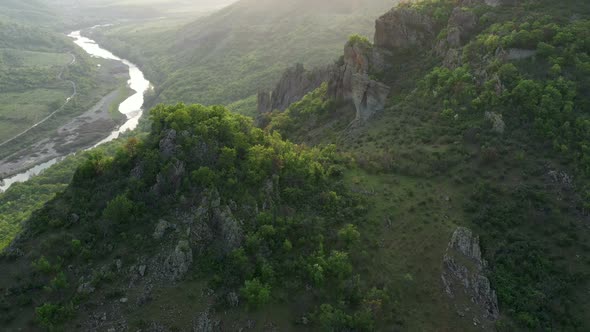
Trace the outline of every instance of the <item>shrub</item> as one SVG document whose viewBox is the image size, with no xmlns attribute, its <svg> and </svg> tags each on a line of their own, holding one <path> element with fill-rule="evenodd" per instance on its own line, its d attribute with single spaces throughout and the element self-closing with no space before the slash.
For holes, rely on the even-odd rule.
<svg viewBox="0 0 590 332">
<path fill-rule="evenodd" d="M 73 316 L 73 308 L 69 307 L 65 307 L 57 304 L 46 303 L 41 306 L 36 308 L 35 311 L 37 317 L 36 318 L 39 325 L 51 331 L 55 330 Z"/>
<path fill-rule="evenodd" d="M 264 284 L 260 282 L 258 278 L 253 278 L 255 279 L 245 281 L 244 285 L 240 290 L 242 295 L 246 300 L 250 308 L 258 308 L 270 301 L 271 291 L 270 285 Z"/>
<path fill-rule="evenodd" d="M 358 231 L 356 226 L 352 224 L 348 224 L 343 227 L 343 228 L 339 230 L 338 235 L 340 239 L 341 240 L 345 243 L 347 247 L 351 247 L 356 244 L 359 243 L 360 239 L 360 232 Z"/>
<path fill-rule="evenodd" d="M 53 268 L 50 262 L 43 256 L 40 257 L 40 258 L 32 262 L 32 267 L 36 270 L 40 272 L 47 273 L 53 272 Z"/>
<path fill-rule="evenodd" d="M 103 212 L 103 217 L 108 220 L 115 223 L 120 224 L 126 223 L 131 220 L 134 216 L 134 203 L 125 196 L 127 195 L 119 195 L 108 203 L 106 207 Z"/>
</svg>

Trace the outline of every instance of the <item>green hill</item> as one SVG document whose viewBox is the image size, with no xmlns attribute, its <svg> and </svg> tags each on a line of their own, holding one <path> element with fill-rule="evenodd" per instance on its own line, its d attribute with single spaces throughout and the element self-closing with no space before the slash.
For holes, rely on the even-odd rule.
<svg viewBox="0 0 590 332">
<path fill-rule="evenodd" d="M 160 105 L 150 111 L 151 132 L 115 142 L 109 151 L 99 150 L 77 157 L 78 167 L 71 184 L 65 188 L 61 171 L 73 168 L 72 161 L 54 168 L 61 192 L 27 220 L 20 235 L 0 256 L 0 314 L 7 329 L 195 331 L 239 330 L 318 331 L 585 331 L 590 329 L 590 305 L 586 292 L 590 285 L 588 194 L 590 175 L 587 162 L 590 44 L 590 6 L 578 1 L 468 1 L 440 0 L 401 5 L 378 18 L 374 42 L 357 35 L 350 37 L 341 58 L 322 70 L 327 80 L 285 110 L 272 110 L 258 115 L 255 128 L 252 119 L 231 113 L 222 106 Z M 269 97 L 283 100 L 281 93 L 300 93 L 296 75 L 285 75 Z M 13 202 L 17 194 L 48 186 L 49 179 L 36 184 L 19 186 L 5 194 Z"/>
<path fill-rule="evenodd" d="M 156 95 L 152 97 L 154 102 L 196 102 L 206 104 L 228 104 L 255 95 L 259 89 L 268 88 L 277 80 L 284 68 L 298 62 L 311 66 L 322 65 L 334 59 L 339 55 L 341 46 L 351 33 L 372 34 L 376 17 L 396 3 L 391 0 L 347 1 L 310 1 L 306 0 L 288 1 L 269 0 L 261 1 L 242 0 L 216 13 L 183 26 L 163 26 L 159 24 L 154 27 L 137 28 L 134 24 L 114 27 L 94 36 L 99 40 L 118 52 L 139 63 L 156 86 Z"/>
</svg>

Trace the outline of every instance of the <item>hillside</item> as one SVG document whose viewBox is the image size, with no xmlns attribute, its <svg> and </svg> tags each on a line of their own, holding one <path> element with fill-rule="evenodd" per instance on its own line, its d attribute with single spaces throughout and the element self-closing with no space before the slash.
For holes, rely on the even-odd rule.
<svg viewBox="0 0 590 332">
<path fill-rule="evenodd" d="M 51 9 L 41 1 L 37 0 L 3 0 L 0 4 L 0 21 L 6 21 L 17 22 L 23 24 L 32 24 L 43 27 L 54 27 L 59 24 L 59 20 L 56 20 L 56 12 Z"/>
<path fill-rule="evenodd" d="M 157 88 L 154 102 L 196 102 L 206 104 L 227 104 L 250 97 L 250 110 L 254 109 L 254 95 L 262 88 L 269 88 L 278 77 L 284 68 L 298 62 L 313 66 L 326 63 L 337 57 L 342 44 L 351 33 L 359 33 L 369 35 L 373 33 L 374 18 L 395 4 L 392 0 L 310 1 L 306 0 L 288 1 L 269 0 L 261 1 L 242 0 L 214 14 L 183 26 L 172 26 L 138 27 L 134 24 L 114 27 L 94 36 L 104 44 L 140 64 Z"/>
<path fill-rule="evenodd" d="M 240 331 L 586 331 L 590 329 L 590 262 L 588 197 L 590 176 L 588 167 L 590 59 L 590 5 L 574 0 L 436 0 L 401 4 L 377 17 L 373 38 L 351 35 L 334 59 L 315 69 L 292 66 L 263 91 L 258 93 L 256 120 L 229 112 L 224 106 L 159 105 L 150 111 L 151 132 L 117 141 L 109 150 L 92 151 L 76 158 L 78 167 L 70 185 L 58 184 L 63 190 L 23 223 L 23 231 L 0 256 L 0 323 L 10 329 L 104 331 Z M 47 187 L 48 179 L 36 184 L 15 187 L 22 192 Z M 73 168 L 70 160 L 61 169 Z"/>
</svg>

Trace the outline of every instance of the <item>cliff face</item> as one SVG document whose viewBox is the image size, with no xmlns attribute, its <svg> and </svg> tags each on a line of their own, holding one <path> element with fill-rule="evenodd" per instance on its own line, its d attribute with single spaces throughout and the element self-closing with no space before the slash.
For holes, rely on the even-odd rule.
<svg viewBox="0 0 590 332">
<path fill-rule="evenodd" d="M 338 100 L 346 100 L 350 101 L 354 104 L 356 111 L 356 121 L 364 122 L 369 119 L 377 112 L 383 110 L 386 101 L 390 90 L 388 86 L 370 78 L 369 72 L 373 66 L 373 48 L 369 45 L 359 42 L 351 41 L 345 46 L 344 53 L 344 64 L 335 71 L 329 83 L 329 96 Z"/>
<path fill-rule="evenodd" d="M 356 110 L 356 121 L 364 122 L 369 119 L 377 112 L 383 109 L 390 90 L 388 86 L 370 78 L 369 72 L 378 66 L 377 56 L 375 56 L 374 49 L 370 43 L 363 41 L 351 40 L 346 44 L 341 64 L 330 65 L 309 71 L 300 64 L 286 70 L 272 92 L 258 92 L 258 113 L 262 114 L 277 110 L 284 111 L 293 103 L 299 100 L 308 93 L 316 89 L 324 82 L 328 82 L 328 97 L 352 103 Z"/>
<path fill-rule="evenodd" d="M 446 25 L 437 24 L 431 16 L 409 6 L 400 6 L 391 10 L 377 19 L 375 25 L 374 44 L 353 37 L 346 45 L 342 61 L 339 65 L 332 65 L 310 71 L 306 71 L 301 64 L 287 70 L 272 92 L 260 92 L 258 98 L 258 112 L 262 114 L 277 110 L 282 111 L 325 82 L 329 83 L 328 97 L 352 103 L 356 110 L 356 121 L 363 123 L 383 109 L 391 89 L 387 85 L 372 78 L 371 73 L 378 73 L 388 67 L 387 57 L 396 51 L 414 48 L 418 48 L 428 52 L 433 51 L 443 59 L 443 64 L 448 67 L 460 66 L 460 49 L 476 31 L 478 19 L 474 13 L 457 6 L 453 11 Z M 463 0 L 460 5 L 485 4 L 490 6 L 509 5 L 516 3 L 519 0 Z M 445 37 L 437 41 L 437 37 L 444 27 L 447 31 Z"/>
<path fill-rule="evenodd" d="M 435 38 L 435 25 L 432 19 L 428 16 L 421 14 L 417 10 L 410 8 L 395 8 L 376 20 L 375 46 L 379 48 L 394 49 L 424 46 Z"/>
<path fill-rule="evenodd" d="M 283 111 L 288 108 L 291 104 L 298 101 L 308 93 L 314 90 L 324 82 L 329 80 L 333 72 L 333 67 L 318 68 L 310 71 L 305 69 L 302 64 L 298 64 L 286 70 L 272 92 L 259 92 L 258 97 L 258 112 L 261 114 L 270 112 L 276 110 Z"/>
</svg>

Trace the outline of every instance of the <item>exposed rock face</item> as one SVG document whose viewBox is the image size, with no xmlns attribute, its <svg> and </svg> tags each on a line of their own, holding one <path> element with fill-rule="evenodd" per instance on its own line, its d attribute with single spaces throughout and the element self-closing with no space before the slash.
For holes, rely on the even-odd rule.
<svg viewBox="0 0 590 332">
<path fill-rule="evenodd" d="M 376 21 L 375 36 L 374 43 L 376 47 L 388 49 L 400 49 L 426 45 L 434 39 L 435 35 L 435 25 L 433 19 L 420 13 L 414 9 L 410 8 L 394 8 Z"/>
<path fill-rule="evenodd" d="M 188 271 L 193 261 L 193 257 L 192 250 L 189 245 L 187 240 L 180 240 L 173 252 L 167 257 L 162 267 L 161 271 L 166 278 L 172 281 L 176 281 L 181 279 Z"/>
<path fill-rule="evenodd" d="M 473 234 L 471 230 L 463 227 L 458 227 L 453 234 L 444 256 L 442 278 L 444 290 L 450 298 L 461 316 L 471 315 L 474 323 L 479 322 L 484 329 L 493 330 L 493 322 L 499 318 L 499 308 L 496 293 L 491 287 L 489 280 L 484 274 L 486 263 L 481 256 L 481 250 L 478 237 Z"/>
<path fill-rule="evenodd" d="M 464 45 L 476 29 L 478 21 L 477 16 L 472 12 L 459 7 L 456 7 L 453 11 L 448 21 L 446 38 L 439 40 L 435 47 L 436 53 L 444 58 L 443 63 L 447 68 L 455 68 L 461 65 L 460 47 Z"/>
<path fill-rule="evenodd" d="M 171 228 L 175 228 L 174 225 L 173 225 L 169 223 L 165 220 L 159 220 L 158 224 L 156 226 L 153 236 L 154 239 L 159 240 L 163 237 L 167 230 Z"/>
<path fill-rule="evenodd" d="M 216 320 L 212 320 L 210 316 L 209 311 L 205 311 L 198 314 L 193 321 L 193 325 L 192 330 L 194 332 L 209 332 L 218 331 L 219 329 L 220 322 Z"/>
<path fill-rule="evenodd" d="M 505 129 L 505 123 L 503 120 L 502 115 L 494 112 L 486 112 L 485 115 L 486 120 L 488 120 L 492 125 L 492 130 L 497 133 L 502 134 L 504 133 Z"/>
<path fill-rule="evenodd" d="M 306 70 L 302 64 L 296 64 L 295 66 L 287 69 L 283 74 L 281 78 L 271 93 L 261 92 L 258 95 L 258 110 L 259 114 L 267 113 L 275 110 L 284 111 L 292 104 L 300 100 L 308 93 L 318 88 L 322 83 L 327 81 L 331 77 L 333 69 L 332 66 L 321 68 L 317 68 L 310 71 Z"/>
<path fill-rule="evenodd" d="M 475 31 L 478 21 L 477 15 L 471 11 L 456 7 L 453 11 L 450 18 L 448 23 L 449 29 L 447 40 L 452 47 L 457 47 L 465 43 L 470 35 Z M 453 35 L 453 37 L 449 36 Z"/>
<path fill-rule="evenodd" d="M 159 143 L 160 152 L 163 157 L 166 158 L 173 156 L 176 150 L 176 140 L 177 134 L 175 130 L 171 129 L 166 132 L 166 133 L 164 137 Z"/>
<path fill-rule="evenodd" d="M 257 108 L 258 114 L 262 114 L 270 112 L 274 109 L 272 109 L 271 97 L 271 93 L 261 91 L 261 92 L 258 93 L 257 102 Z"/>
<path fill-rule="evenodd" d="M 338 70 L 329 83 L 329 95 L 333 98 L 352 101 L 356 110 L 356 121 L 363 122 L 368 120 L 376 113 L 383 109 L 391 88 L 386 85 L 371 79 L 369 73 L 372 66 L 373 52 L 372 47 L 358 43 L 353 43 L 349 42 L 345 47 L 344 52 L 344 65 Z"/>
</svg>

